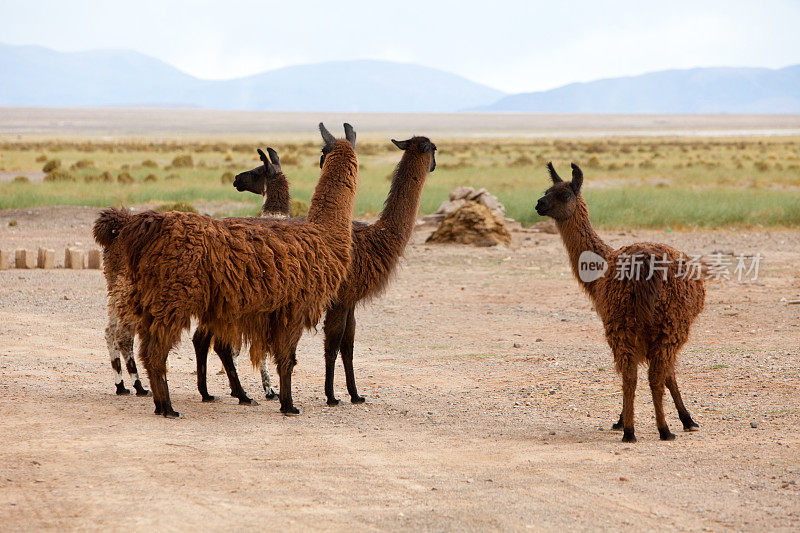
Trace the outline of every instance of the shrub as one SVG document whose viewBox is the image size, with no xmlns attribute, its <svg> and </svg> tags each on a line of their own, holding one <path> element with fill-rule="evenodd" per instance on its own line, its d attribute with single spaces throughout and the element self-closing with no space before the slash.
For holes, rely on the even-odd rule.
<svg viewBox="0 0 800 533">
<path fill-rule="evenodd" d="M 642 169 L 650 169 L 655 168 L 655 164 L 650 160 L 649 159 L 641 162 L 638 166 Z"/>
<path fill-rule="evenodd" d="M 15 219 L 11 219 L 8 224 L 10 227 L 14 227 L 18 225 L 18 221 Z"/>
<path fill-rule="evenodd" d="M 54 160 L 48 160 L 42 168 L 42 172 L 48 173 L 52 171 L 61 167 L 61 161 L 57 159 L 52 159 Z"/>
<path fill-rule="evenodd" d="M 44 181 L 47 182 L 70 181 L 74 182 L 76 180 L 75 176 L 68 172 L 59 168 L 56 168 L 50 172 L 44 177 Z"/>
<path fill-rule="evenodd" d="M 13 183 L 30 183 L 30 181 L 28 177 L 24 176 L 18 176 L 14 178 Z"/>
<path fill-rule="evenodd" d="M 231 154 L 227 154 L 224 159 L 225 162 L 229 162 L 233 161 L 233 158 Z"/>
<path fill-rule="evenodd" d="M 177 211 L 193 213 L 198 213 L 197 209 L 190 203 L 183 201 L 162 204 L 156 207 L 156 211 L 163 212 L 173 211 Z"/>
<path fill-rule="evenodd" d="M 510 166 L 516 167 L 523 166 L 530 166 L 534 164 L 534 161 L 529 157 L 525 155 L 522 155 L 510 163 Z"/>
<path fill-rule="evenodd" d="M 93 167 L 94 165 L 93 161 L 86 159 L 81 159 L 73 164 L 70 168 L 72 170 L 87 168 Z"/>
<path fill-rule="evenodd" d="M 124 164 L 120 166 L 121 170 L 126 171 L 130 170 L 130 164 Z"/>
<path fill-rule="evenodd" d="M 179 179 L 180 177 L 180 175 L 175 173 L 170 173 L 172 174 L 168 174 L 165 178 L 165 180 L 172 180 Z"/>
<path fill-rule="evenodd" d="M 141 164 L 142 167 L 149 168 L 158 168 L 158 164 L 154 161 L 149 159 L 144 161 Z"/>
<path fill-rule="evenodd" d="M 134 180 L 131 175 L 127 172 L 121 172 L 117 177 L 117 182 L 123 184 L 130 184 L 134 182 Z"/>
<path fill-rule="evenodd" d="M 146 176 L 143 181 L 146 182 L 154 182 L 158 181 L 158 179 L 156 175 L 152 173 Z"/>
<path fill-rule="evenodd" d="M 233 183 L 234 179 L 235 178 L 233 173 L 231 172 L 224 172 L 220 178 L 220 182 L 225 185 L 229 185 Z"/>
<path fill-rule="evenodd" d="M 295 155 L 290 154 L 288 155 L 282 156 L 280 157 L 280 161 L 281 165 L 297 165 L 301 164 L 299 158 Z"/>
<path fill-rule="evenodd" d="M 601 166 L 599 158 L 596 156 L 592 156 L 588 161 L 586 165 L 589 168 L 593 169 L 597 169 Z"/>
<path fill-rule="evenodd" d="M 88 174 L 83 177 L 84 182 L 89 183 L 97 181 L 99 181 L 99 175 L 95 174 Z"/>
<path fill-rule="evenodd" d="M 769 170 L 769 164 L 765 161 L 756 161 L 754 164 L 754 168 L 759 171 L 763 172 Z"/>
<path fill-rule="evenodd" d="M 309 207 L 308 203 L 302 200 L 292 198 L 291 202 L 290 211 L 290 216 L 293 218 L 299 217 L 303 217 L 307 216 Z"/>
<path fill-rule="evenodd" d="M 180 155 L 175 157 L 172 161 L 171 166 L 177 168 L 189 168 L 194 166 L 193 159 L 189 153 L 184 155 Z"/>
<path fill-rule="evenodd" d="M 609 164 L 607 168 L 608 171 L 616 171 L 621 169 L 623 167 L 617 163 L 613 162 Z"/>
<path fill-rule="evenodd" d="M 40 154 L 35 160 L 37 162 L 43 162 L 47 161 L 48 157 L 44 154 Z"/>
</svg>

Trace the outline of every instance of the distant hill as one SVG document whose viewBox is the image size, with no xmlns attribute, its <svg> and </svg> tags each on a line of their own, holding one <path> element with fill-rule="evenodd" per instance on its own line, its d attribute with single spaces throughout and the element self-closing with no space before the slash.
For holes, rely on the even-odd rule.
<svg viewBox="0 0 800 533">
<path fill-rule="evenodd" d="M 698 68 L 686 70 L 667 70 L 630 77 L 606 79 L 585 83 L 575 83 L 547 91 L 509 95 L 490 105 L 475 107 L 476 111 L 507 112 L 589 113 L 800 113 L 800 64 L 780 69 L 752 68 Z"/>
<path fill-rule="evenodd" d="M 63 53 L 37 46 L 15 46 L 0 44 L 0 106 L 126 106 L 197 107 L 231 110 L 356 111 L 371 112 L 448 112 L 493 103 L 506 93 L 453 74 L 418 65 L 372 60 L 332 62 L 287 67 L 243 78 L 219 81 L 202 80 L 189 75 L 157 59 L 133 51 L 117 50 Z"/>
</svg>

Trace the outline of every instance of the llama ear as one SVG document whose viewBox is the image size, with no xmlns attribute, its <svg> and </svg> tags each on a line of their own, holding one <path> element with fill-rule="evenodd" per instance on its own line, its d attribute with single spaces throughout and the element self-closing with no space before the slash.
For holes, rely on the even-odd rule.
<svg viewBox="0 0 800 533">
<path fill-rule="evenodd" d="M 319 129 L 324 142 L 326 146 L 331 146 L 335 143 L 336 139 L 326 128 L 321 121 L 319 124 Z"/>
<path fill-rule="evenodd" d="M 575 163 L 571 163 L 572 170 L 572 174 L 571 187 L 576 195 L 579 193 L 582 186 L 583 180 L 583 174 L 581 170 Z"/>
<path fill-rule="evenodd" d="M 279 171 L 281 168 L 280 161 L 277 153 L 273 148 L 269 147 L 268 147 L 267 151 L 268 151 L 270 161 L 271 161 L 272 165 L 276 167 Z"/>
<path fill-rule="evenodd" d="M 431 142 L 427 140 L 422 142 L 419 145 L 420 152 L 425 153 L 431 152 L 432 151 L 436 149 L 435 145 Z"/>
<path fill-rule="evenodd" d="M 400 149 L 404 151 L 410 146 L 410 140 L 400 141 L 394 140 L 396 139 L 391 139 L 391 142 Z"/>
<path fill-rule="evenodd" d="M 266 166 L 269 162 L 269 160 L 263 151 L 259 148 L 257 151 L 260 157 L 260 159 Z M 270 150 L 269 147 L 268 150 Z"/>
<path fill-rule="evenodd" d="M 551 161 L 546 164 L 552 181 L 555 184 L 563 182 L 563 181 L 557 173 Z"/>
<path fill-rule="evenodd" d="M 350 142 L 351 146 L 355 149 L 356 143 L 356 133 L 353 128 L 349 123 L 344 123 L 345 137 L 348 142 Z"/>
</svg>

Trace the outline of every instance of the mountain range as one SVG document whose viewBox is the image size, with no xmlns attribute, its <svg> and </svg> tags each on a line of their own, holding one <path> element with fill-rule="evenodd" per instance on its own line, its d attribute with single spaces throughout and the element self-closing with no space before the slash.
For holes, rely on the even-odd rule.
<svg viewBox="0 0 800 533">
<path fill-rule="evenodd" d="M 336 61 L 286 67 L 246 77 L 227 80 L 203 80 L 187 74 L 153 57 L 127 50 L 105 50 L 65 53 L 37 46 L 0 45 L 0 106 L 79 107 L 84 106 L 155 107 L 186 107 L 234 110 L 381 112 L 452 112 L 461 111 L 567 113 L 800 113 L 800 65 L 777 69 L 755 68 L 702 68 L 660 71 L 636 76 L 572 84 L 546 91 L 509 95 L 491 87 L 448 72 L 412 64 L 375 60 Z"/>
</svg>

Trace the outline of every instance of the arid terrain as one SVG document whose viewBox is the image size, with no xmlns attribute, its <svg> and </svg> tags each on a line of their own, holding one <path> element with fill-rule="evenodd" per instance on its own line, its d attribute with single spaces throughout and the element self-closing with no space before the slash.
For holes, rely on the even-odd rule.
<svg viewBox="0 0 800 533">
<path fill-rule="evenodd" d="M 301 416 L 282 417 L 275 401 L 264 400 L 256 374 L 241 360 L 243 386 L 261 400 L 258 406 L 240 406 L 229 396 L 219 362 L 211 355 L 210 391 L 224 399 L 214 404 L 202 404 L 195 387 L 194 358 L 187 336 L 171 356 L 169 377 L 174 405 L 185 417 L 177 421 L 154 416 L 151 398 L 116 397 L 103 332 L 106 320 L 104 279 L 100 270 L 0 270 L 0 531 L 43 529 L 172 530 L 180 529 L 459 530 L 587 529 L 800 530 L 800 306 L 787 303 L 800 297 L 800 233 L 788 230 L 728 230 L 693 232 L 600 231 L 613 246 L 647 239 L 665 242 L 690 253 L 762 254 L 758 280 L 709 282 L 706 307 L 680 360 L 678 380 L 700 432 L 683 433 L 671 400 L 664 403 L 677 441 L 659 442 L 644 368 L 641 373 L 636 406 L 638 444 L 623 444 L 611 427 L 621 407 L 621 390 L 601 324 L 571 274 L 558 236 L 529 230 L 514 231 L 512 249 L 423 244 L 428 229 L 417 230 L 396 278 L 384 296 L 357 311 L 356 376 L 366 405 L 349 404 L 340 365 L 335 383 L 342 405 L 330 408 L 324 403 L 321 334 L 306 333 L 299 348 L 294 393 Z M 0 211 L 0 248 L 48 246 L 57 250 L 57 265 L 67 244 L 93 248 L 90 230 L 97 208 L 43 207 Z"/>
</svg>

